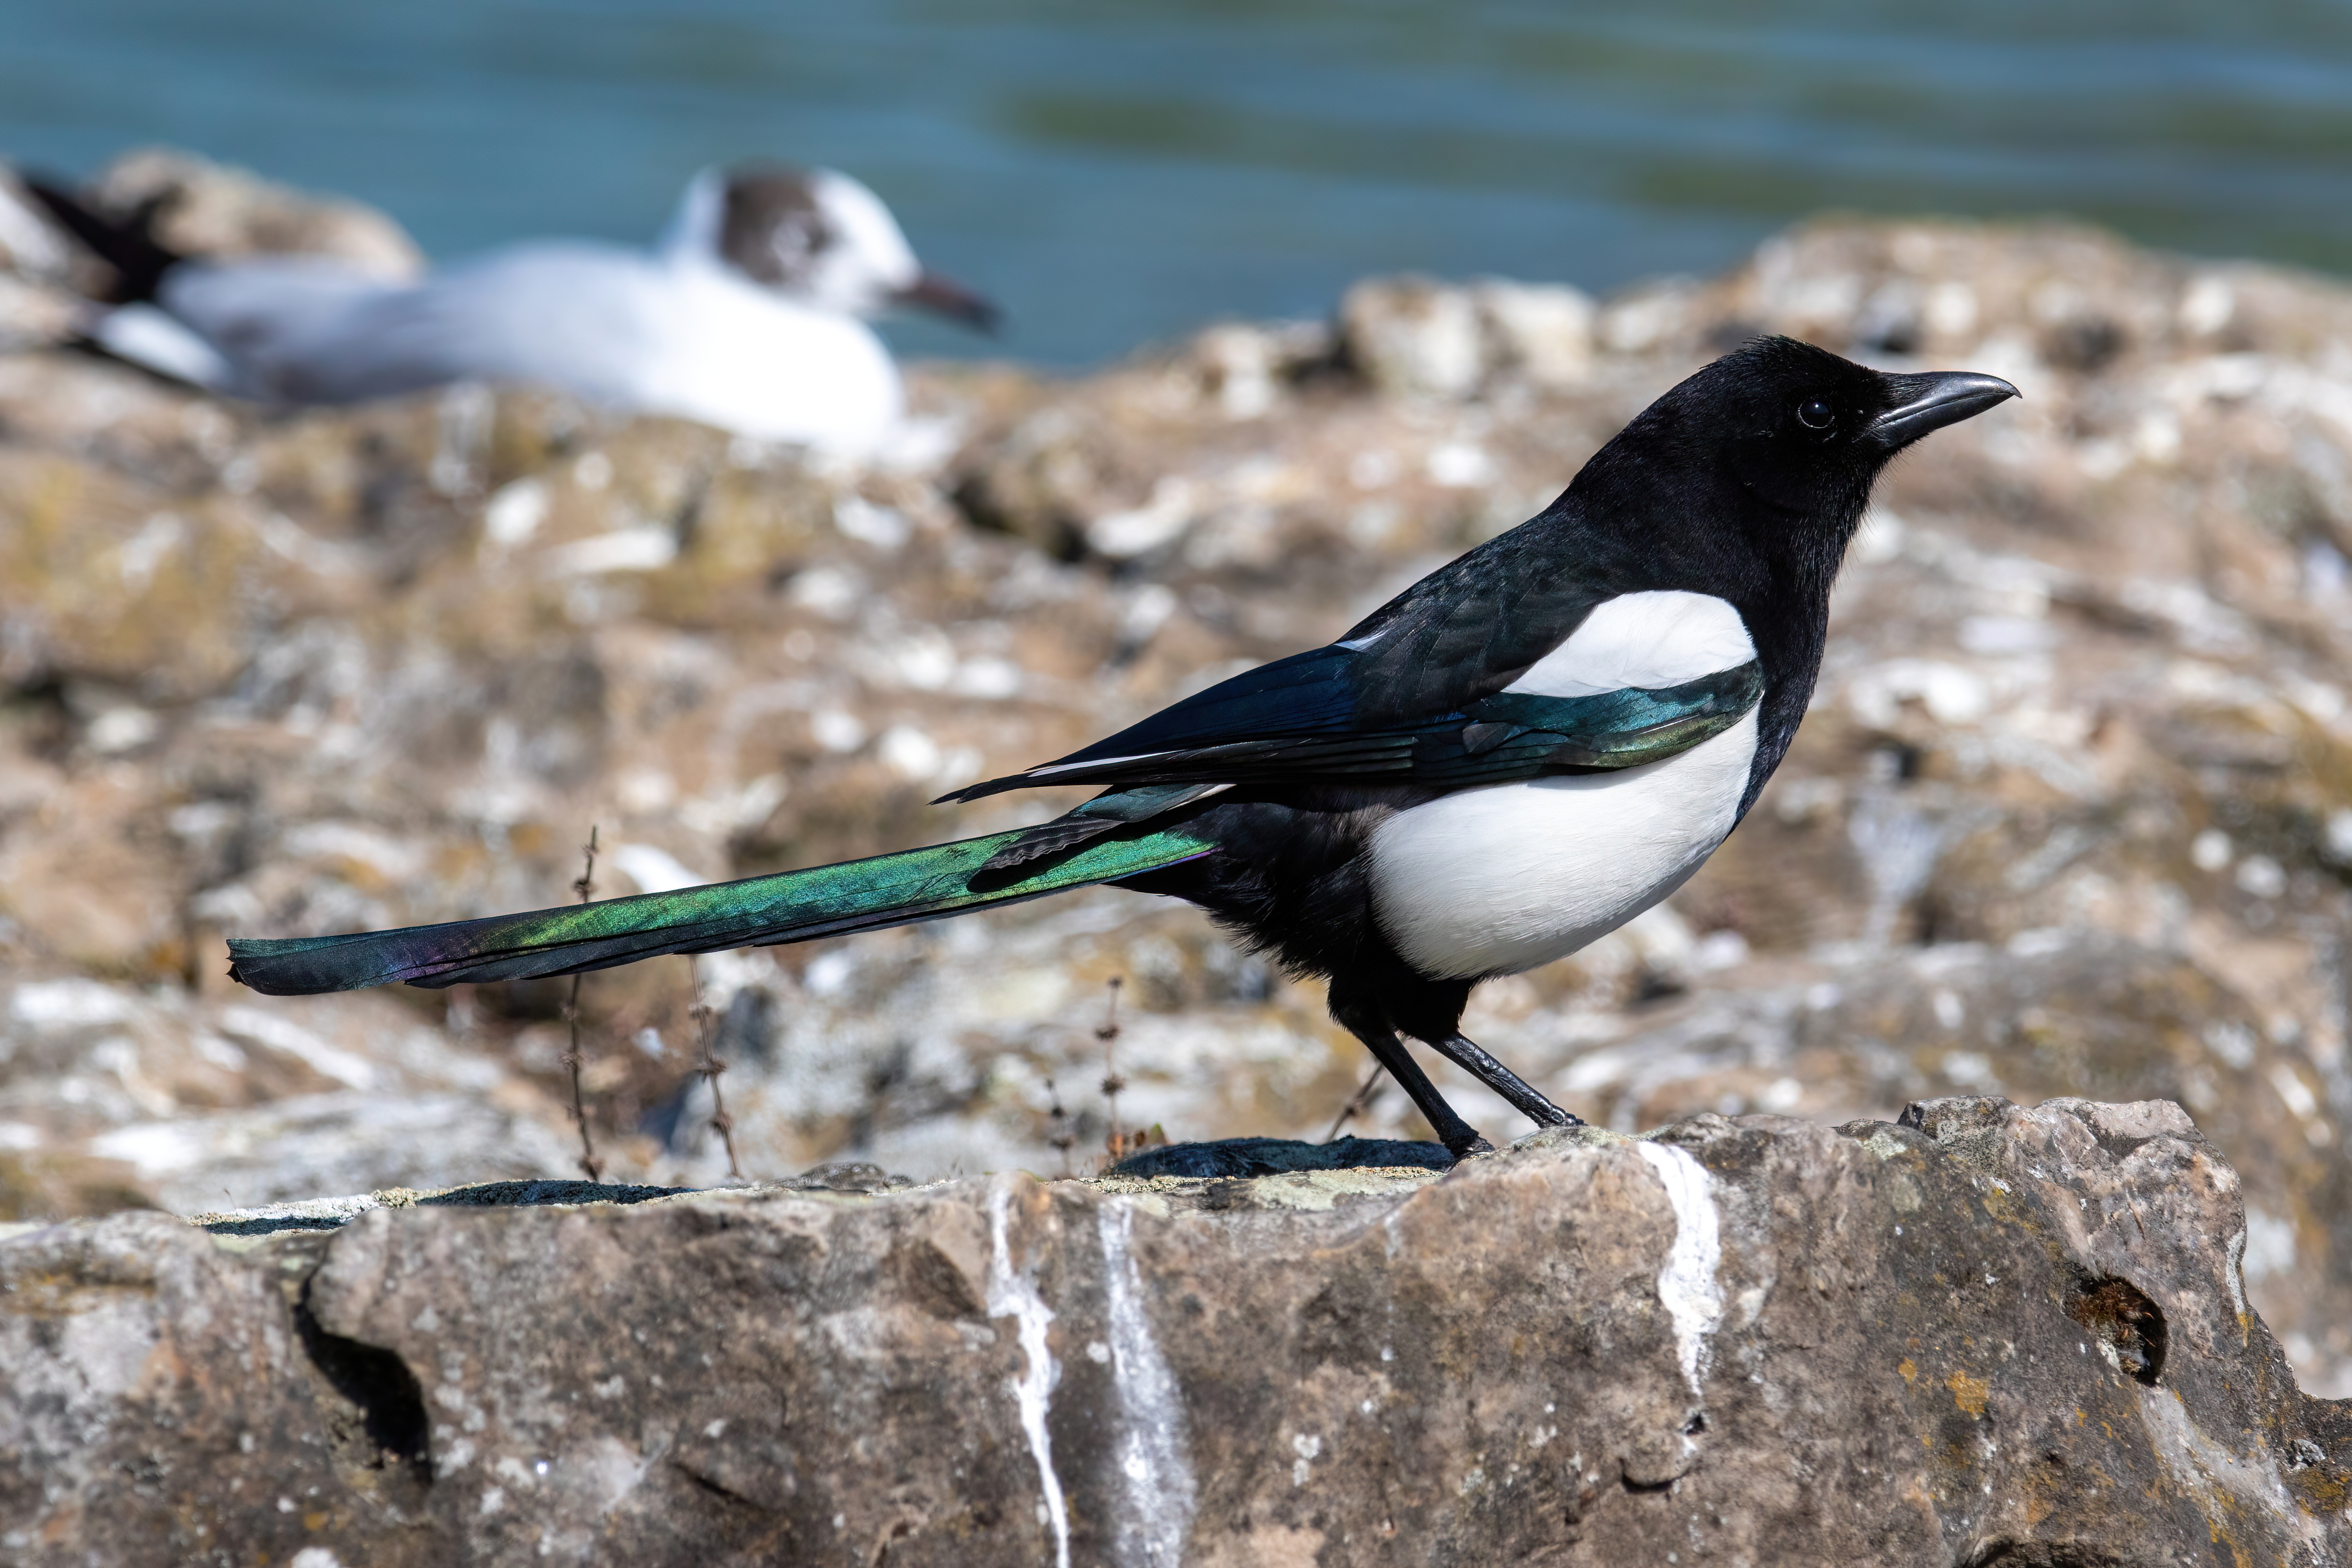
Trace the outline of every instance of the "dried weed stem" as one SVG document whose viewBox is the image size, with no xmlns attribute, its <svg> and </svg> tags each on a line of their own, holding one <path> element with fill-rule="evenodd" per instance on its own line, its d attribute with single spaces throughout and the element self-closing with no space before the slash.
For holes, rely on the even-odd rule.
<svg viewBox="0 0 2352 1568">
<path fill-rule="evenodd" d="M 1376 1064 L 1370 1071 L 1363 1082 L 1340 1109 L 1324 1140 L 1327 1144 L 1337 1139 L 1345 1124 L 1367 1108 L 1377 1095 L 1382 1084 L 1384 1069 Z"/>
<path fill-rule="evenodd" d="M 1055 1080 L 1049 1075 L 1044 1082 L 1049 1095 L 1049 1145 L 1058 1152 L 1061 1177 L 1070 1176 L 1070 1152 L 1076 1140 L 1066 1111 L 1060 1100 Z"/>
<path fill-rule="evenodd" d="M 583 1088 L 583 1057 L 579 1015 L 580 995 L 583 974 L 573 973 L 569 997 L 562 1012 L 569 1030 L 569 1048 L 562 1060 L 570 1076 L 572 1094 L 571 1114 L 580 1134 L 582 1149 L 579 1164 L 590 1183 L 599 1182 L 604 1166 L 593 1150 L 591 1124 L 585 1109 Z M 598 846 L 598 826 L 593 823 L 590 838 L 583 847 L 583 871 L 572 885 L 583 905 L 592 900 L 593 892 L 593 872 Z"/>
<path fill-rule="evenodd" d="M 703 1001 L 698 956 L 688 954 L 692 988 L 691 1015 L 697 1025 L 701 1061 L 696 1071 L 709 1082 L 713 1097 L 713 1113 L 709 1124 L 720 1136 L 729 1159 L 729 1176 L 731 1181 L 743 1179 L 732 1135 L 732 1120 L 725 1107 L 719 1078 L 728 1064 L 714 1056 L 711 1036 L 711 1010 Z"/>
<path fill-rule="evenodd" d="M 1114 976 L 1108 980 L 1108 998 L 1105 1022 L 1093 1032 L 1104 1050 L 1104 1075 L 1100 1086 L 1108 1105 L 1108 1145 L 1113 1163 L 1126 1156 L 1126 1145 L 1118 1108 L 1118 1096 L 1128 1085 L 1115 1067 L 1115 1047 L 1121 1032 L 1118 1019 L 1117 1005 L 1124 977 Z"/>
<path fill-rule="evenodd" d="M 1105 1020 L 1093 1033 L 1104 1050 L 1104 1075 L 1100 1086 L 1108 1105 L 1108 1130 L 1106 1141 L 1109 1166 L 1114 1166 L 1155 1143 L 1167 1144 L 1167 1135 L 1158 1124 L 1129 1133 L 1123 1128 L 1118 1098 L 1129 1083 L 1116 1067 L 1116 1046 L 1122 1033 L 1118 1014 L 1118 1000 L 1124 982 L 1121 977 L 1112 977 L 1108 983 L 1108 995 Z"/>
</svg>

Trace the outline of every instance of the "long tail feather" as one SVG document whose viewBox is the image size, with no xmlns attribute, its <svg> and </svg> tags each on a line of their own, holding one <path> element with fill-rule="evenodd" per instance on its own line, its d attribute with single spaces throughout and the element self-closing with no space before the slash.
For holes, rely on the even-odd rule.
<svg viewBox="0 0 2352 1568">
<path fill-rule="evenodd" d="M 423 987 L 552 976 L 617 966 L 661 955 L 782 944 L 926 920 L 1139 874 L 1207 854 L 1214 845 L 1180 827 L 1099 841 L 1024 873 L 989 871 L 990 858 L 1020 837 L 1022 830 L 853 862 L 676 891 L 440 925 L 326 937 L 230 940 L 231 976 L 264 994 L 294 995 L 360 988 L 395 982 Z"/>
</svg>

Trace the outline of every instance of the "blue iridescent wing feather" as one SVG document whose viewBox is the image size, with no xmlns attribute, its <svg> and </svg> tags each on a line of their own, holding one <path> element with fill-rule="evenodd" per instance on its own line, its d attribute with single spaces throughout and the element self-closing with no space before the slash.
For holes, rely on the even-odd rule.
<svg viewBox="0 0 2352 1568">
<path fill-rule="evenodd" d="M 1279 688 L 1234 694 L 1216 706 L 1241 721 L 1216 731 L 1175 709 L 1043 768 L 971 787 L 951 798 L 968 800 L 1014 789 L 1065 783 L 1141 787 L 1364 781 L 1412 782 L 1463 789 L 1566 769 L 1622 768 L 1668 757 L 1734 725 L 1761 698 L 1763 681 L 1759 665 L 1754 661 L 1661 691 L 1633 688 L 1569 697 L 1497 692 L 1411 724 L 1357 730 L 1346 725 L 1339 698 L 1321 695 L 1304 722 L 1283 723 Z M 1112 814 L 1103 802 L 1092 802 L 1096 815 Z"/>
</svg>

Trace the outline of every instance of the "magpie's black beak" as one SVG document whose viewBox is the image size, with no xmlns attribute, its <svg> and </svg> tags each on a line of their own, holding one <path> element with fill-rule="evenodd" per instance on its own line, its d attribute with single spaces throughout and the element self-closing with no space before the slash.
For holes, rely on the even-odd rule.
<svg viewBox="0 0 2352 1568">
<path fill-rule="evenodd" d="M 1002 312 L 992 300 L 940 274 L 925 269 L 914 284 L 892 295 L 892 303 L 924 309 L 962 323 L 982 332 L 994 336 L 1002 321 Z"/>
<path fill-rule="evenodd" d="M 1996 377 L 1970 372 L 1952 371 L 1885 376 L 1895 404 L 1863 429 L 1862 436 L 1889 450 L 1899 449 L 1940 428 L 1964 421 L 2021 393 L 2011 383 Z"/>
</svg>

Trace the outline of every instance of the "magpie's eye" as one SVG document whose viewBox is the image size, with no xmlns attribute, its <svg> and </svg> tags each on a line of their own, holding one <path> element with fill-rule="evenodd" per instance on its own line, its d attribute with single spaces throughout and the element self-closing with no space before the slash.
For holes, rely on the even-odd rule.
<svg viewBox="0 0 2352 1568">
<path fill-rule="evenodd" d="M 1801 404 L 1797 411 L 1797 418 L 1807 428 L 1814 430 L 1825 430 L 1832 424 L 1834 415 L 1831 406 L 1824 399 L 1811 398 Z"/>
</svg>

